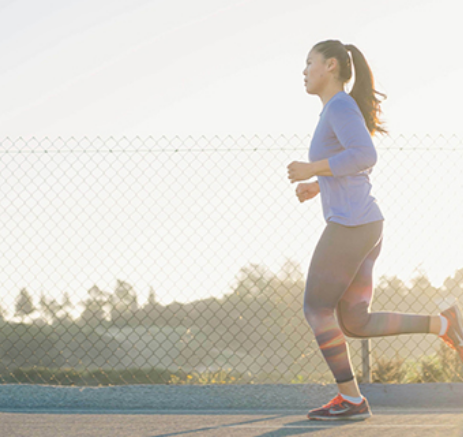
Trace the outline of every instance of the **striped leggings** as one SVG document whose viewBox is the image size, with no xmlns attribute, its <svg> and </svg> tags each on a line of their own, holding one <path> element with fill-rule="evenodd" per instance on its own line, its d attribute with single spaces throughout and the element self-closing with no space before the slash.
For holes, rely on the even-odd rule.
<svg viewBox="0 0 463 437">
<path fill-rule="evenodd" d="M 355 338 L 364 338 L 416 333 L 429 333 L 431 315 L 425 315 L 384 312 L 369 313 L 373 296 L 373 287 L 372 274 L 374 264 L 381 250 L 383 227 L 383 220 L 350 227 L 332 222 L 328 222 L 315 249 L 309 268 L 304 297 L 304 315 L 312 330 L 322 353 L 337 383 L 345 383 L 354 379 L 348 348 L 344 335 Z"/>
</svg>

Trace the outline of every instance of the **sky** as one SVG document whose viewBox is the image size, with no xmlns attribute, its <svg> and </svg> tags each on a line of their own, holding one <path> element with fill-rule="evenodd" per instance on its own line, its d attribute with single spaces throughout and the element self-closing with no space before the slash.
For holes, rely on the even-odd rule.
<svg viewBox="0 0 463 437">
<path fill-rule="evenodd" d="M 356 45 L 363 52 L 373 72 L 377 89 L 388 96 L 381 106 L 392 138 L 377 147 L 409 149 L 405 156 L 385 151 L 373 175 L 374 193 L 387 216 L 386 241 L 375 275 L 402 272 L 407 278 L 421 261 L 436 286 L 463 263 L 459 263 L 461 178 L 457 164 L 461 157 L 457 151 L 440 154 L 411 150 L 428 142 L 403 139 L 412 136 L 463 136 L 458 100 L 463 96 L 458 82 L 462 76 L 460 5 L 456 0 L 319 1 L 315 0 L 168 0 L 110 0 L 0 0 L 0 146 L 0 176 L 3 211 L 0 235 L 7 243 L 0 271 L 0 283 L 8 293 L 6 302 L 11 308 L 12 296 L 24 285 L 36 295 L 43 291 L 57 298 L 67 288 L 77 302 L 94 283 L 105 289 L 114 288 L 116 278 L 132 282 L 144 297 L 153 286 L 163 304 L 176 299 L 182 301 L 226 293 L 238 270 L 247 262 L 266 263 L 277 270 L 287 256 L 296 258 L 305 270 L 323 225 L 320 202 L 300 206 L 286 177 L 286 166 L 294 160 L 307 160 L 307 147 L 322 108 L 319 98 L 305 93 L 302 74 L 309 49 L 316 43 L 329 38 Z M 225 141 L 208 142 L 215 136 L 278 137 L 274 151 L 252 155 L 242 150 L 232 156 L 212 151 L 224 147 Z M 74 147 L 105 151 L 126 136 L 120 147 L 150 149 L 150 153 L 126 155 L 12 154 L 10 150 L 68 150 Z M 201 137 L 211 152 L 171 151 L 184 143 L 176 138 Z M 296 134 L 296 141 L 285 140 Z"/>
<path fill-rule="evenodd" d="M 382 106 L 391 134 L 410 133 L 458 134 L 463 130 L 456 104 L 461 93 L 457 83 L 463 72 L 463 60 L 459 53 L 461 34 L 459 2 L 446 0 L 323 1 L 311 0 L 199 0 L 192 2 L 185 0 L 154 1 L 142 0 L 71 0 L 63 1 L 1 0 L 0 5 L 0 48 L 2 55 L 0 71 L 0 119 L 3 137 L 62 137 L 197 135 L 312 133 L 322 104 L 318 97 L 304 93 L 302 72 L 308 51 L 317 41 L 335 39 L 354 44 L 363 52 L 372 69 L 378 90 L 389 96 Z"/>
</svg>

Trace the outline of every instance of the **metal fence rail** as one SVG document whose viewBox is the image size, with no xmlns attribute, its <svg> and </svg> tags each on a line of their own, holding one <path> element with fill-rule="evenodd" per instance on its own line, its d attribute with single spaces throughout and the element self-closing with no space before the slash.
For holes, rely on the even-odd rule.
<svg viewBox="0 0 463 437">
<path fill-rule="evenodd" d="M 302 301 L 306 273 L 314 247 L 325 225 L 319 198 L 300 204 L 295 195 L 296 184 L 288 183 L 286 167 L 293 160 L 307 161 L 310 137 L 243 137 L 115 139 L 4 139 L 0 144 L 0 236 L 1 240 L 0 275 L 0 380 L 4 382 L 28 382 L 62 384 L 174 383 L 334 382 L 303 314 Z M 372 173 L 373 192 L 385 216 L 384 243 L 375 267 L 375 294 L 371 311 L 388 311 L 436 315 L 456 298 L 463 302 L 462 209 L 462 142 L 458 137 L 400 136 L 375 139 L 379 160 Z M 348 339 L 354 370 L 361 381 L 392 382 L 463 381 L 463 371 L 456 355 L 433 334 L 413 334 L 364 340 Z"/>
</svg>

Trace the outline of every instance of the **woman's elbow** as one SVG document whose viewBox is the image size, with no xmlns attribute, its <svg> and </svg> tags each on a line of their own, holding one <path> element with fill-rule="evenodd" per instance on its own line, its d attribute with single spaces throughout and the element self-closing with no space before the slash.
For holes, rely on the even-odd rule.
<svg viewBox="0 0 463 437">
<path fill-rule="evenodd" d="M 375 148 L 369 148 L 368 153 L 365 153 L 363 163 L 364 170 L 371 168 L 377 163 L 378 156 Z"/>
</svg>

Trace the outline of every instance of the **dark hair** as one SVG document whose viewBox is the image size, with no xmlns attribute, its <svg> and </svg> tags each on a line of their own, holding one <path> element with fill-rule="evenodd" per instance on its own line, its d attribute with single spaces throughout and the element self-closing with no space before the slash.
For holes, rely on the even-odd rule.
<svg viewBox="0 0 463 437">
<path fill-rule="evenodd" d="M 384 94 L 379 92 L 374 89 L 374 81 L 372 72 L 365 58 L 358 48 L 351 44 L 345 45 L 338 40 L 326 40 L 316 44 L 313 49 L 322 54 L 325 59 L 334 58 L 338 59 L 339 69 L 339 78 L 343 84 L 349 81 L 352 76 L 352 70 L 351 63 L 348 51 L 351 51 L 355 72 L 355 83 L 349 95 L 353 97 L 357 103 L 361 112 L 364 117 L 366 125 L 371 135 L 377 132 L 384 134 L 389 133 L 382 125 L 384 124 L 378 118 L 378 114 L 382 113 L 380 106 L 380 101 L 374 94 L 381 95 L 384 99 L 388 97 Z"/>
</svg>

